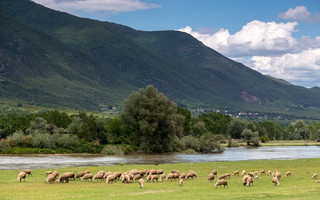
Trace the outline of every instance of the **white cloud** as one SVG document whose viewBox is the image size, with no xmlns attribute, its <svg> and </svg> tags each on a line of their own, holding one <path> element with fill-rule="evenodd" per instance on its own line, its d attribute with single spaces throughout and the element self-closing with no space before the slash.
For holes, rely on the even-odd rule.
<svg viewBox="0 0 320 200">
<path fill-rule="evenodd" d="M 320 14 L 318 13 L 312 16 L 305 6 L 298 6 L 295 8 L 289 8 L 285 13 L 281 13 L 279 14 L 279 18 L 289 20 L 300 22 L 313 23 L 320 23 Z"/>
<path fill-rule="evenodd" d="M 37 3 L 53 9 L 68 12 L 82 11 L 87 12 L 105 11 L 114 12 L 126 12 L 138 10 L 148 9 L 160 7 L 159 5 L 150 3 L 147 3 L 140 0 L 32 0 Z"/>
<path fill-rule="evenodd" d="M 264 74 L 267 74 L 275 77 L 284 79 L 294 84 L 307 87 L 320 86 L 320 36 L 315 38 L 308 37 L 296 38 L 291 34 L 296 31 L 297 22 L 280 23 L 272 22 L 265 22 L 254 20 L 243 26 L 242 29 L 234 34 L 232 34 L 226 29 L 221 29 L 217 32 L 212 34 L 204 34 L 193 30 L 188 26 L 179 30 L 190 34 L 197 39 L 213 49 Z"/>
</svg>

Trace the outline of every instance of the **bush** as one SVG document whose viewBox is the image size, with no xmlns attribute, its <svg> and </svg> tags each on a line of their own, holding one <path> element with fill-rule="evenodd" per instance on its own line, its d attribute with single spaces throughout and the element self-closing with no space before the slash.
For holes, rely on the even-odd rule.
<svg viewBox="0 0 320 200">
<path fill-rule="evenodd" d="M 44 148 L 48 148 L 52 149 L 56 148 L 56 147 L 55 143 L 54 138 L 51 134 L 47 133 L 41 133 L 37 130 L 35 130 L 33 134 L 33 141 L 32 143 L 33 147 Z"/>
<path fill-rule="evenodd" d="M 184 136 L 181 140 L 187 150 L 189 147 L 189 149 L 193 149 L 195 151 L 199 152 L 200 150 L 200 144 L 199 139 L 195 137 L 190 135 L 191 136 Z"/>
<path fill-rule="evenodd" d="M 69 149 L 73 149 L 77 146 L 78 146 L 80 142 L 79 139 L 76 135 L 64 134 L 59 134 L 60 138 L 59 136 L 57 140 L 57 145 L 60 147 Z"/>
<path fill-rule="evenodd" d="M 231 147 L 239 147 L 240 146 L 238 142 L 237 141 L 230 138 L 228 141 L 228 145 L 226 146 Z"/>
<path fill-rule="evenodd" d="M 269 142 L 271 140 L 266 136 L 262 136 L 258 138 L 260 139 L 259 140 L 263 143 Z"/>
<path fill-rule="evenodd" d="M 83 153 L 100 153 L 102 151 L 103 147 L 104 146 L 95 146 L 94 144 L 90 143 L 81 143 L 76 150 L 76 152 Z"/>
<path fill-rule="evenodd" d="M 210 133 L 208 133 L 200 137 L 200 151 L 204 153 L 211 153 L 215 151 L 219 152 L 223 151 L 222 147 L 220 145 L 220 141 L 215 137 L 216 136 Z"/>
<path fill-rule="evenodd" d="M 185 150 L 186 149 L 185 144 L 183 141 L 176 136 L 175 136 L 174 140 L 173 151 L 176 152 L 181 152 Z"/>
<path fill-rule="evenodd" d="M 119 145 L 106 145 L 101 152 L 102 154 L 111 155 L 124 155 L 124 152 Z"/>
<path fill-rule="evenodd" d="M 17 130 L 19 131 L 14 132 L 12 135 L 7 137 L 7 142 L 8 142 L 10 146 L 19 146 L 23 144 L 23 140 L 25 136 L 22 130 Z"/>
<path fill-rule="evenodd" d="M 194 150 L 189 148 L 185 150 L 184 149 L 183 153 L 188 154 L 196 154 L 198 153 Z"/>
<path fill-rule="evenodd" d="M 0 148 L 1 152 L 4 150 L 8 149 L 10 146 L 7 140 L 3 139 L 1 139 L 0 142 Z"/>
</svg>

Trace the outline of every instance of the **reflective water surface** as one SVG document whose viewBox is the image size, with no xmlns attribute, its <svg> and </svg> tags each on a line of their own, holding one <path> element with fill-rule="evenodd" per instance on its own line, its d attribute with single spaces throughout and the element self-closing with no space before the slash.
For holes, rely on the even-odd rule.
<svg viewBox="0 0 320 200">
<path fill-rule="evenodd" d="M 200 162 L 223 161 L 255 160 L 270 159 L 288 159 L 311 158 L 320 158 L 320 147 L 316 146 L 280 146 L 278 147 L 270 147 L 248 148 L 243 147 L 233 148 L 225 148 L 224 153 L 210 154 L 179 154 L 175 153 L 171 154 L 132 155 L 122 156 L 88 155 L 82 156 L 84 155 L 20 155 L 16 156 L 0 155 L 0 170 L 7 169 L 15 169 L 28 168 L 32 169 L 51 168 L 57 168 L 71 166 L 103 166 L 121 164 L 157 164 L 166 163 L 189 162 Z"/>
</svg>

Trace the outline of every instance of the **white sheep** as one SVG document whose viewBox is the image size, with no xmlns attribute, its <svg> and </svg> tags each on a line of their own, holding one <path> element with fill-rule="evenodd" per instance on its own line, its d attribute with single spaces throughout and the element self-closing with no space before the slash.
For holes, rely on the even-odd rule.
<svg viewBox="0 0 320 200">
<path fill-rule="evenodd" d="M 180 179 L 179 182 L 179 186 L 183 186 L 183 179 Z"/>
<path fill-rule="evenodd" d="M 143 179 L 139 179 L 138 182 L 139 183 L 141 190 L 144 186 L 144 180 Z"/>
<path fill-rule="evenodd" d="M 316 173 L 312 175 L 312 179 L 316 179 L 318 176 L 318 174 Z"/>
<path fill-rule="evenodd" d="M 272 184 L 273 182 L 275 186 L 279 186 L 280 184 L 280 183 L 277 177 L 275 176 L 273 176 L 272 180 Z"/>
<path fill-rule="evenodd" d="M 223 187 L 228 186 L 227 181 L 228 180 L 218 180 L 215 185 L 216 189 L 218 185 L 219 186 L 221 187 L 221 185 L 223 185 L 225 186 Z"/>
<path fill-rule="evenodd" d="M 287 177 L 291 175 L 291 171 L 287 171 L 285 175 Z"/>
<path fill-rule="evenodd" d="M 90 173 L 86 173 L 81 179 L 81 181 L 90 179 L 92 182 L 92 178 L 94 176 Z"/>
</svg>

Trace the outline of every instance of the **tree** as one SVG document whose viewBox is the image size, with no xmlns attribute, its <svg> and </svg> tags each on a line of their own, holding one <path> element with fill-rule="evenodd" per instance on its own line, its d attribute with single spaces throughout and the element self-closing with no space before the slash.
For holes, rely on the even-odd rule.
<svg viewBox="0 0 320 200">
<path fill-rule="evenodd" d="M 296 120 L 298 121 L 292 122 L 288 125 L 286 131 L 287 129 L 288 138 L 291 140 L 295 140 L 304 139 L 304 140 L 309 138 L 309 131 L 307 126 L 304 121 L 300 120 Z"/>
<path fill-rule="evenodd" d="M 228 124 L 232 119 L 231 116 L 222 114 L 223 113 L 211 112 L 209 113 L 202 114 L 199 116 L 199 120 L 204 122 L 206 129 L 214 134 L 220 134 L 225 135 L 227 134 L 227 130 Z"/>
<path fill-rule="evenodd" d="M 105 144 L 107 140 L 106 135 L 105 125 L 103 121 L 95 116 L 91 115 L 88 115 L 88 114 L 84 112 L 80 112 L 78 116 L 74 118 L 70 125 L 68 127 L 68 131 L 72 134 L 77 135 L 79 138 L 89 142 L 99 140 L 100 143 Z"/>
<path fill-rule="evenodd" d="M 186 109 L 181 107 L 177 107 L 177 113 L 183 116 L 184 116 L 184 118 L 183 131 L 184 135 L 190 135 L 191 133 L 191 113 L 190 111 Z"/>
<path fill-rule="evenodd" d="M 242 134 L 241 135 L 247 144 L 247 145 L 252 146 L 259 146 L 259 136 L 257 131 L 255 132 L 254 133 L 251 129 L 245 128 L 242 132 Z"/>
<path fill-rule="evenodd" d="M 246 122 L 244 120 L 236 118 L 232 119 L 229 123 L 227 127 L 227 132 L 229 136 L 230 134 L 231 138 L 240 139 L 241 137 L 241 135 L 243 131 L 246 126 Z"/>
<path fill-rule="evenodd" d="M 182 116 L 177 113 L 177 107 L 175 103 L 167 99 L 167 97 L 161 93 L 159 93 L 157 89 L 152 86 L 147 86 L 147 87 L 131 94 L 129 98 L 125 103 L 125 107 L 120 116 L 121 121 L 126 131 L 130 132 L 133 144 L 140 147 L 145 152 L 168 152 L 173 151 L 174 137 L 182 135 L 184 121 Z"/>
</svg>

